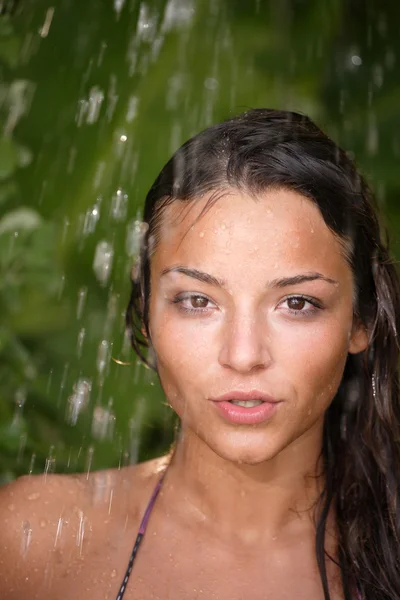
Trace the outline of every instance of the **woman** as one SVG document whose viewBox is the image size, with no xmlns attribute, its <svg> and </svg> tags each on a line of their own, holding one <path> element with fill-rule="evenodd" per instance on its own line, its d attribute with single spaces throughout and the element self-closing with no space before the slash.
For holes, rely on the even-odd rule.
<svg viewBox="0 0 400 600">
<path fill-rule="evenodd" d="M 145 231 L 126 318 L 134 349 L 156 369 L 168 401 L 181 419 L 176 445 L 168 456 L 132 467 L 85 476 L 58 476 L 23 478 L 2 491 L 1 580 L 4 599 L 36 598 L 213 599 L 396 600 L 400 597 L 398 489 L 399 457 L 398 323 L 400 312 L 398 279 L 380 232 L 369 189 L 349 157 L 307 118 L 295 113 L 256 109 L 203 131 L 183 145 L 163 169 L 147 196 L 144 213 Z M 128 556 L 139 529 L 127 571 Z"/>
</svg>

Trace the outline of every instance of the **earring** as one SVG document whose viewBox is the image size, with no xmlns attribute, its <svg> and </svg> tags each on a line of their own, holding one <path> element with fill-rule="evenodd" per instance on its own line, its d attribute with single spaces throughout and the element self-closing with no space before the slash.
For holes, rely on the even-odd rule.
<svg viewBox="0 0 400 600">
<path fill-rule="evenodd" d="M 376 402 L 377 399 L 376 380 L 375 374 L 376 373 L 373 373 L 372 378 L 372 385 L 373 397 Z"/>
</svg>

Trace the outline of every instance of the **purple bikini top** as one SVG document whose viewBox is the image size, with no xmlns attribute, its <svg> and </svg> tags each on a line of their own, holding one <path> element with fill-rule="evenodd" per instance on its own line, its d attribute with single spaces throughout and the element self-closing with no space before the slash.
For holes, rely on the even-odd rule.
<svg viewBox="0 0 400 600">
<path fill-rule="evenodd" d="M 163 482 L 167 469 L 165 469 L 157 484 L 154 489 L 143 516 L 132 552 L 124 578 L 119 591 L 115 600 L 122 600 L 123 597 L 126 590 L 127 585 L 139 547 L 145 533 L 148 523 L 150 515 Z M 363 600 L 359 590 L 357 588 L 357 600 Z"/>
</svg>

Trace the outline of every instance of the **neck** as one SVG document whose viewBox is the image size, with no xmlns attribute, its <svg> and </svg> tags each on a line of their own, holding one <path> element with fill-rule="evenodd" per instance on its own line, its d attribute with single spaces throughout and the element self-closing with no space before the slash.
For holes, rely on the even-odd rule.
<svg viewBox="0 0 400 600">
<path fill-rule="evenodd" d="M 240 536 L 245 540 L 275 539 L 285 532 L 299 526 L 314 527 L 315 508 L 324 485 L 321 466 L 322 424 L 288 446 L 272 459 L 258 464 L 238 464 L 222 458 L 190 430 L 182 429 L 170 466 L 166 485 L 174 496 L 174 505 L 178 511 L 193 522 L 209 523 L 215 533 L 226 538 Z"/>
</svg>

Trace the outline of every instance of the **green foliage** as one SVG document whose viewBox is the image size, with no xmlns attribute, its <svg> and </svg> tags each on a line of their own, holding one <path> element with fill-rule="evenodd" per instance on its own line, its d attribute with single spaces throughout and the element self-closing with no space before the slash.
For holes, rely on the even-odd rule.
<svg viewBox="0 0 400 600">
<path fill-rule="evenodd" d="M 398 188 L 399 124 L 399 85 L 396 68 L 400 47 L 396 25 L 400 16 L 399 4 L 374 0 L 365 4 L 354 0 L 229 1 L 221 0 L 153 0 L 122 3 L 119 15 L 111 2 L 74 0 L 49 6 L 46 0 L 25 3 L 13 19 L 0 17 L 0 115 L 2 126 L 0 148 L 0 475 L 4 481 L 24 472 L 56 469 L 60 472 L 114 466 L 164 452 L 173 438 L 174 418 L 153 375 L 135 360 L 124 336 L 123 312 L 129 296 L 129 274 L 134 257 L 132 235 L 147 189 L 173 150 L 189 136 L 210 124 L 251 106 L 281 107 L 308 112 L 348 150 L 354 152 L 360 164 L 374 184 L 392 232 L 395 250 L 400 256 Z M 112 251 L 109 267 L 101 276 L 92 269 L 95 256 L 104 241 Z"/>
</svg>

